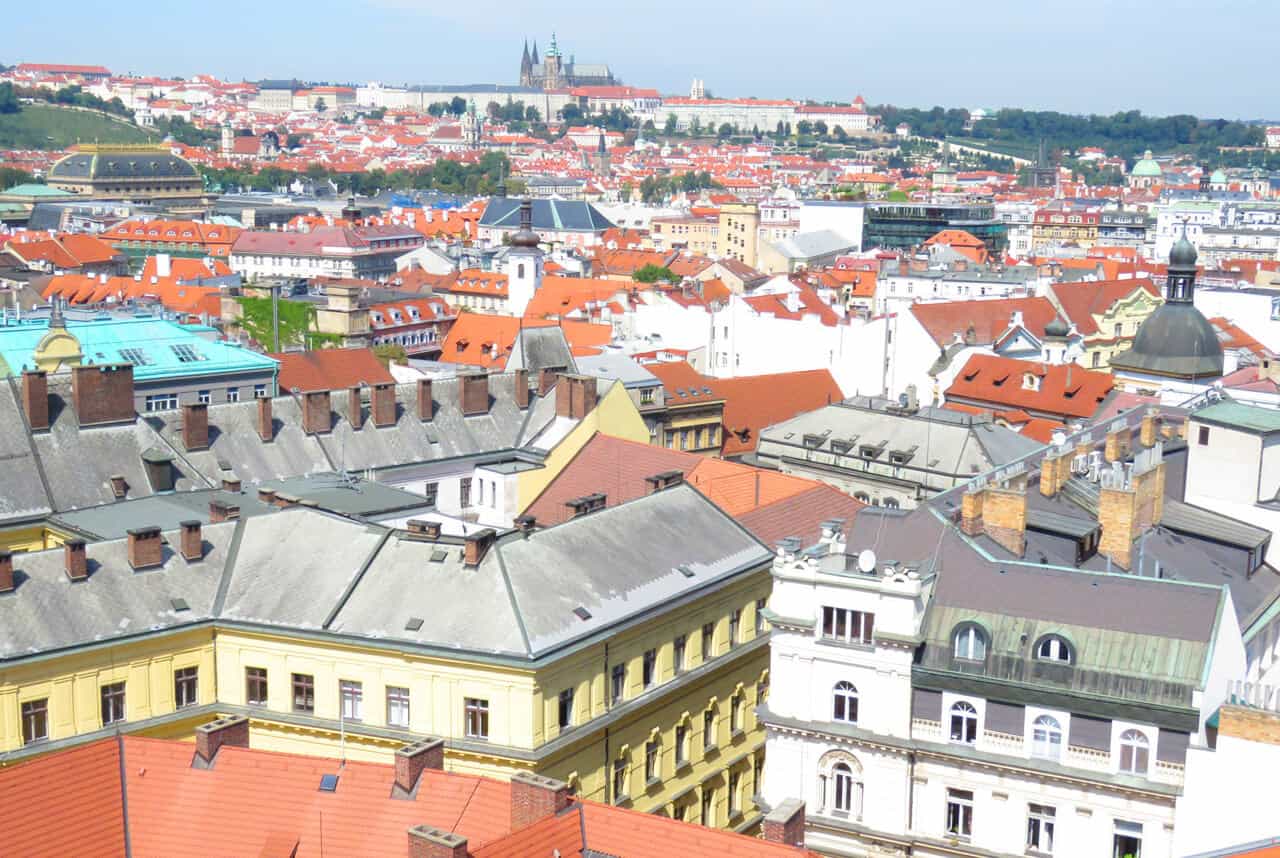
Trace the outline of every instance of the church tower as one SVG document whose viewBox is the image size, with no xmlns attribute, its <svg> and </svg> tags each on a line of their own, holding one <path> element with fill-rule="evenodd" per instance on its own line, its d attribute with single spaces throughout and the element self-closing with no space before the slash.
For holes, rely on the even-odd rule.
<svg viewBox="0 0 1280 858">
<path fill-rule="evenodd" d="M 610 174 L 610 157 L 605 138 L 605 133 L 603 129 L 600 129 L 597 148 L 594 157 L 594 171 L 597 176 L 606 177 Z"/>
<path fill-rule="evenodd" d="M 221 132 L 220 145 L 222 157 L 230 157 L 234 149 L 234 133 L 230 122 L 224 122 L 221 127 Z"/>
<path fill-rule="evenodd" d="M 542 85 L 543 89 L 555 89 L 560 88 L 563 82 L 562 77 L 561 58 L 554 33 L 553 32 L 550 46 L 546 53 L 543 66 L 544 70 Z"/>
<path fill-rule="evenodd" d="M 526 39 L 523 47 L 519 78 L 519 85 L 522 87 L 532 87 L 533 58 L 529 50 L 528 40 Z"/>
<path fill-rule="evenodd" d="M 539 245 L 540 238 L 532 228 L 532 204 L 530 199 L 526 198 L 521 201 L 519 210 L 520 222 L 519 230 L 512 236 L 506 259 L 505 269 L 508 289 L 508 312 L 517 317 L 523 316 L 526 308 L 541 285 L 543 277 L 543 253 Z"/>
</svg>

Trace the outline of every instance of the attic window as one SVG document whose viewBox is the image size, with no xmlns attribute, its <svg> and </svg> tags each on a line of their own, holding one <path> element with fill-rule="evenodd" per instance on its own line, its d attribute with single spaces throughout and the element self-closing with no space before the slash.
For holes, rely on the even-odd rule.
<svg viewBox="0 0 1280 858">
<path fill-rule="evenodd" d="M 709 387 L 704 387 L 703 389 L 703 393 L 707 395 L 711 395 L 713 390 Z"/>
<path fill-rule="evenodd" d="M 826 438 L 822 435 L 818 434 L 805 434 L 803 437 L 803 443 L 805 447 L 816 449 L 820 447 Z"/>
<path fill-rule="evenodd" d="M 1024 390 L 1039 391 L 1041 379 L 1035 373 L 1027 372 L 1023 376 L 1023 382 L 1022 386 Z"/>
<path fill-rule="evenodd" d="M 573 613 L 581 620 L 585 621 L 591 619 L 592 615 L 584 606 L 579 606 L 574 609 Z"/>
<path fill-rule="evenodd" d="M 405 630 L 414 632 L 418 631 L 422 628 L 424 621 L 422 618 L 414 617 L 410 617 L 405 625 Z"/>
<path fill-rule="evenodd" d="M 174 612 L 184 612 L 189 610 L 189 606 L 185 599 L 179 597 L 171 598 L 171 606 Z"/>
<path fill-rule="evenodd" d="M 440 549 L 432 550 L 429 560 L 434 563 L 443 563 L 447 558 L 447 551 Z"/>
<path fill-rule="evenodd" d="M 326 774 L 322 776 L 319 787 L 319 791 L 330 792 L 335 792 L 338 784 L 338 776 L 333 774 Z"/>
<path fill-rule="evenodd" d="M 1007 374 L 993 379 L 992 384 L 997 387 L 1002 386 L 1009 376 Z"/>
<path fill-rule="evenodd" d="M 695 574 L 691 567 L 686 564 L 679 564 L 676 568 L 685 578 L 692 578 Z"/>
<path fill-rule="evenodd" d="M 846 454 L 850 450 L 852 446 L 851 442 L 838 440 L 833 440 L 831 443 L 831 448 L 833 452 L 840 454 Z"/>
<path fill-rule="evenodd" d="M 883 450 L 883 445 L 878 445 L 874 446 L 870 445 L 862 445 L 859 449 L 859 454 L 862 458 L 871 459 L 876 459 L 881 451 Z"/>
</svg>

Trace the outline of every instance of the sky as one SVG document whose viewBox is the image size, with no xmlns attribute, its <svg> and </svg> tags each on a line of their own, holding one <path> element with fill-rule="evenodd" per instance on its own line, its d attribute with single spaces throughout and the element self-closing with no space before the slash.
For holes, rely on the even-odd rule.
<svg viewBox="0 0 1280 858">
<path fill-rule="evenodd" d="M 523 39 L 536 39 L 544 51 L 554 30 L 562 52 L 584 63 L 607 63 L 625 83 L 658 89 L 665 94 L 687 94 L 692 78 L 702 78 L 713 95 L 850 101 L 859 93 L 871 104 L 984 108 L 1017 107 L 1092 114 L 1137 109 L 1149 114 L 1191 113 L 1201 117 L 1280 118 L 1273 82 L 1274 33 L 1280 32 L 1280 3 L 1275 0 L 843 0 L 655 0 L 524 2 L 489 0 L 221 0 L 213 2 L 134 0 L 47 0 L 6 19 L 0 35 L 0 63 L 45 62 L 104 64 L 117 73 L 186 76 L 202 72 L 233 80 L 270 78 L 387 83 L 516 83 Z"/>
</svg>

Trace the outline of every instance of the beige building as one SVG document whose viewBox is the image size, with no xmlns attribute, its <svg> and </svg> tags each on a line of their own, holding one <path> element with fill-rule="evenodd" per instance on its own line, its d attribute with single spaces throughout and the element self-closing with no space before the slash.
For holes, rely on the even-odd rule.
<svg viewBox="0 0 1280 858">
<path fill-rule="evenodd" d="M 650 225 L 650 241 L 655 249 L 664 251 L 675 249 L 683 249 L 699 255 L 709 255 L 717 252 L 720 222 L 714 218 L 690 215 L 678 215 L 667 217 L 654 217 Z"/>
<path fill-rule="evenodd" d="M 760 215 L 758 207 L 753 203 L 730 203 L 720 207 L 716 245 L 716 254 L 721 257 L 730 257 L 756 268 Z"/>
</svg>

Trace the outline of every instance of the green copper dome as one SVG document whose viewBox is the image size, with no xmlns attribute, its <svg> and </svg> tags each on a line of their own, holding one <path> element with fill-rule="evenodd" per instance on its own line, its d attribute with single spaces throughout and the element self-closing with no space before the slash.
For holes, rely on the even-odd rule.
<svg viewBox="0 0 1280 858">
<path fill-rule="evenodd" d="M 1153 158 L 1151 150 L 1146 150 L 1144 157 L 1135 163 L 1131 175 L 1138 177 L 1148 177 L 1157 178 L 1162 176 L 1162 171 L 1160 167 Z"/>
<path fill-rule="evenodd" d="M 1210 177 L 1210 184 L 1218 184 L 1225 185 L 1228 181 L 1226 174 L 1221 168 L 1214 170 Z"/>
</svg>

